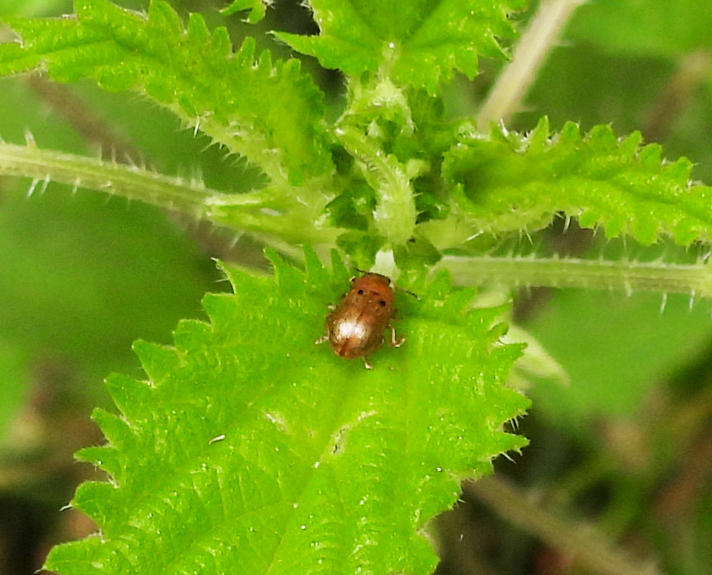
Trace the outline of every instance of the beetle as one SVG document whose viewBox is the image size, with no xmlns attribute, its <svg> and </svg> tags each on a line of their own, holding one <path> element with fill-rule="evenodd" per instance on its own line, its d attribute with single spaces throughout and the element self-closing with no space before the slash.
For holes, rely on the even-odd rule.
<svg viewBox="0 0 712 575">
<path fill-rule="evenodd" d="M 340 302 L 326 318 L 326 335 L 317 342 L 328 340 L 333 351 L 339 356 L 349 359 L 363 357 L 366 369 L 372 368 L 367 356 L 379 348 L 384 342 L 383 331 L 389 327 L 391 331 L 390 345 L 398 348 L 406 338 L 397 338 L 391 322 L 395 312 L 394 303 L 394 294 L 389 277 L 376 273 L 367 273 L 363 276 L 351 279 L 351 288 L 342 298 Z"/>
</svg>

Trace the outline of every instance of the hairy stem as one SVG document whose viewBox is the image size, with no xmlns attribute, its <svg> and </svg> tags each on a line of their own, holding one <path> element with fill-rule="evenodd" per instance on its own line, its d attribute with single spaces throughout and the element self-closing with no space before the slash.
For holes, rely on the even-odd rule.
<svg viewBox="0 0 712 575">
<path fill-rule="evenodd" d="M 472 257 L 446 256 L 436 267 L 447 269 L 451 274 L 455 283 L 462 285 L 477 285 L 487 283 L 506 286 L 541 286 L 563 288 L 611 289 L 629 292 L 641 290 L 668 293 L 686 293 L 712 298 L 712 272 L 706 264 L 673 264 L 661 262 L 645 262 L 593 260 L 572 258 L 497 257 L 484 256 Z"/>
<path fill-rule="evenodd" d="M 568 521 L 533 503 L 527 494 L 506 482 L 495 478 L 484 478 L 475 483 L 467 483 L 464 488 L 467 494 L 473 496 L 489 505 L 499 514 L 521 528 L 531 533 L 566 556 L 572 558 L 576 564 L 601 575 L 652 575 L 659 572 L 652 563 L 647 564 L 635 563 L 592 529 Z"/>
<path fill-rule="evenodd" d="M 43 188 L 51 181 L 108 193 L 133 200 L 137 200 L 196 218 L 204 219 L 236 230 L 249 232 L 271 245 L 286 245 L 297 242 L 334 243 L 336 230 L 327 226 L 316 225 L 311 204 L 304 202 L 291 190 L 272 188 L 241 194 L 226 194 L 206 188 L 202 183 L 166 176 L 135 166 L 49 150 L 41 150 L 33 144 L 22 146 L 0 142 L 0 175 L 31 178 L 30 195 L 39 185 Z"/>
<path fill-rule="evenodd" d="M 482 132 L 488 132 L 491 123 L 507 119 L 516 112 L 534 79 L 538 77 L 539 70 L 558 38 L 560 32 L 568 21 L 573 12 L 585 0 L 544 0 L 521 37 L 515 49 L 513 59 L 500 75 L 477 116 L 477 128 Z"/>
<path fill-rule="evenodd" d="M 115 195 L 138 200 L 164 208 L 178 211 L 199 217 L 205 217 L 205 200 L 216 193 L 199 184 L 158 174 L 141 168 L 98 159 L 49 150 L 42 150 L 33 145 L 22 146 L 0 142 L 0 174 L 5 175 L 30 178 L 34 181 L 29 193 L 33 192 L 38 182 L 57 182 L 79 187 L 103 191 Z"/>
</svg>

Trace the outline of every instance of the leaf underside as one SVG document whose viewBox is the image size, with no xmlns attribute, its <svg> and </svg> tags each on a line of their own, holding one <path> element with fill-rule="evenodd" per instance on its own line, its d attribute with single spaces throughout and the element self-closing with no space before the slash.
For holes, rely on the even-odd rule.
<svg viewBox="0 0 712 575">
<path fill-rule="evenodd" d="M 557 212 L 575 216 L 583 227 L 603 226 L 606 236 L 630 235 L 643 244 L 651 244 L 663 235 L 671 236 L 678 244 L 688 244 L 697 239 L 712 239 L 712 188 L 690 181 L 692 163 L 684 157 L 669 163 L 662 159 L 661 147 L 656 144 L 641 146 L 642 137 L 637 131 L 622 139 L 617 139 L 609 125 L 598 126 L 582 137 L 576 123 L 568 122 L 558 134 L 550 135 L 547 119 L 543 118 L 535 129 L 526 136 L 494 127 L 488 140 L 476 134 L 461 136 L 461 142 L 445 154 L 443 174 L 456 188 L 455 195 L 458 206 L 478 229 L 495 233 L 526 229 L 531 231 L 546 227 Z"/>
<path fill-rule="evenodd" d="M 175 333 L 175 348 L 139 342 L 134 346 L 150 379 L 143 382 L 119 375 L 107 382 L 121 416 L 97 409 L 95 416 L 110 444 L 84 450 L 79 455 L 110 473 L 111 483 L 88 482 L 79 487 L 73 504 L 94 518 L 101 534 L 53 548 L 46 567 L 66 575 L 94 573 L 277 573 L 282 574 L 431 573 L 437 558 L 423 534 L 427 521 L 456 502 L 461 479 L 489 473 L 491 459 L 501 452 L 522 447 L 524 439 L 502 431 L 505 422 L 522 414 L 529 402 L 501 382 L 522 348 L 498 343 L 500 309 L 467 309 L 472 292 L 451 291 L 443 276 L 423 292 L 418 303 L 406 295 L 400 302 L 399 332 L 408 338 L 400 349 L 385 347 L 373 354 L 374 370 L 366 370 L 361 360 L 346 360 L 314 342 L 322 332 L 327 307 L 348 284 L 346 269 L 337 261 L 332 276 L 310 252 L 305 274 L 274 258 L 276 281 L 231 271 L 235 295 L 207 295 L 203 303 L 211 322 L 183 321 Z"/>
<path fill-rule="evenodd" d="M 186 28 L 169 4 L 160 0 L 152 0 L 147 14 L 125 10 L 106 0 L 75 0 L 73 17 L 36 19 L 13 19 L 10 23 L 22 39 L 21 43 L 0 44 L 0 74 L 6 75 L 44 68 L 55 81 L 69 82 L 91 77 L 104 89 L 111 91 L 134 90 L 169 108 L 188 125 L 195 125 L 231 152 L 242 155 L 273 177 L 282 170 L 294 181 L 327 173 L 332 169 L 323 128 L 323 96 L 309 76 L 303 73 L 297 60 L 272 62 L 268 51 L 255 56 L 255 43 L 250 37 L 234 53 L 226 28 L 210 31 L 201 15 L 191 14 Z"/>
</svg>

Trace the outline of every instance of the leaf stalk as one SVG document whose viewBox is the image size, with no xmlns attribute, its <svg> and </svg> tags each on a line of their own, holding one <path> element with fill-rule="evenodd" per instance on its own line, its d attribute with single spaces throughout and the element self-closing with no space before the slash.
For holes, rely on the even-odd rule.
<svg viewBox="0 0 712 575">
<path fill-rule="evenodd" d="M 44 188 L 50 181 L 103 192 L 133 200 L 138 200 L 155 206 L 257 235 L 269 244 L 274 244 L 274 239 L 285 245 L 297 242 L 334 243 L 337 230 L 315 220 L 314 213 L 321 213 L 323 206 L 310 195 L 310 201 L 303 201 L 294 190 L 273 187 L 242 194 L 226 194 L 207 188 L 200 182 L 162 175 L 141 167 L 38 148 L 33 144 L 23 146 L 0 142 L 0 175 L 32 178 L 31 193 L 39 184 Z"/>
<path fill-rule="evenodd" d="M 509 287 L 516 286 L 536 286 L 562 288 L 606 289 L 630 293 L 634 291 L 653 291 L 665 293 L 680 293 L 712 297 L 712 272 L 708 263 L 686 264 L 676 264 L 659 261 L 651 262 L 596 260 L 569 258 L 467 256 L 445 256 L 435 269 L 446 269 L 451 273 L 454 283 L 461 285 L 473 285 L 492 284 Z"/>
</svg>

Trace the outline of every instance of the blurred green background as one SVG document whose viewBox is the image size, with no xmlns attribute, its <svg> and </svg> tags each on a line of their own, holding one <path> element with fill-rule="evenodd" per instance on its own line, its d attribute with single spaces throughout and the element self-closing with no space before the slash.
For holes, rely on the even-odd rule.
<svg viewBox="0 0 712 575">
<path fill-rule="evenodd" d="M 102 439 L 89 417 L 92 407 L 110 405 L 101 380 L 112 371 L 139 373 L 130 343 L 137 338 L 169 343 L 175 322 L 184 317 L 201 317 L 200 300 L 204 292 L 225 289 L 210 257 L 222 257 L 250 265 L 262 265 L 260 247 L 243 238 L 139 204 L 51 184 L 45 187 L 16 179 L 0 178 L 0 547 L 0 574 L 33 574 L 53 543 L 90 534 L 94 526 L 80 514 L 60 508 L 68 502 L 77 483 L 95 475 L 95 470 L 73 462 L 72 452 Z M 499 463 L 497 471 L 524 491 L 537 493 L 542 507 L 570 521 L 593 525 L 633 556 L 654 557 L 663 573 L 708 575 L 712 570 L 712 331 L 709 302 L 685 296 L 669 296 L 663 307 L 661 295 L 527 290 L 515 298 L 515 319 L 536 337 L 568 373 L 569 383 L 543 378 L 529 389 L 535 405 L 519 426 L 532 443 L 516 461 Z M 584 129 L 609 122 L 620 136 L 641 129 L 647 141 L 661 141 L 669 159 L 684 155 L 696 162 L 695 178 L 712 183 L 712 6 L 708 0 L 595 0 L 579 8 L 512 124 L 513 129 L 530 130 L 541 115 L 548 115 L 555 130 L 567 120 L 579 121 Z M 88 83 L 57 87 L 38 77 L 0 80 L 0 138 L 21 144 L 29 132 L 40 147 L 133 160 L 172 175 L 201 174 L 208 185 L 225 190 L 242 190 L 254 175 L 182 127 L 171 115 L 131 94 L 104 94 Z M 468 492 L 460 506 L 440 519 L 441 574 L 507 573 L 582 573 L 568 558 L 500 518 Z M 564 234 L 559 221 L 537 239 L 554 250 L 579 256 L 624 253 L 629 257 L 692 261 L 706 246 L 683 252 L 667 244 L 648 249 L 606 242 L 574 226 Z M 453 114 L 474 114 L 503 63 L 483 60 L 481 75 L 473 84 L 459 78 L 446 90 L 445 99 Z M 271 29 L 316 33 L 307 11 L 294 0 L 281 0 L 252 34 Z M 55 15 L 71 12 L 71 2 L 55 0 L 0 0 L 0 19 L 18 15 Z M 202 11 L 211 25 L 228 25 L 235 45 L 248 30 L 236 17 L 225 19 L 217 11 L 226 3 L 197 0 L 171 3 L 181 12 Z M 328 95 L 336 111 L 343 97 L 343 79 L 307 60 L 305 64 Z M 283 57 L 288 51 L 264 38 L 262 42 Z M 122 1 L 121 6 L 141 9 L 148 1 Z M 0 26 L 0 37 L 6 42 L 9 33 Z"/>
</svg>

